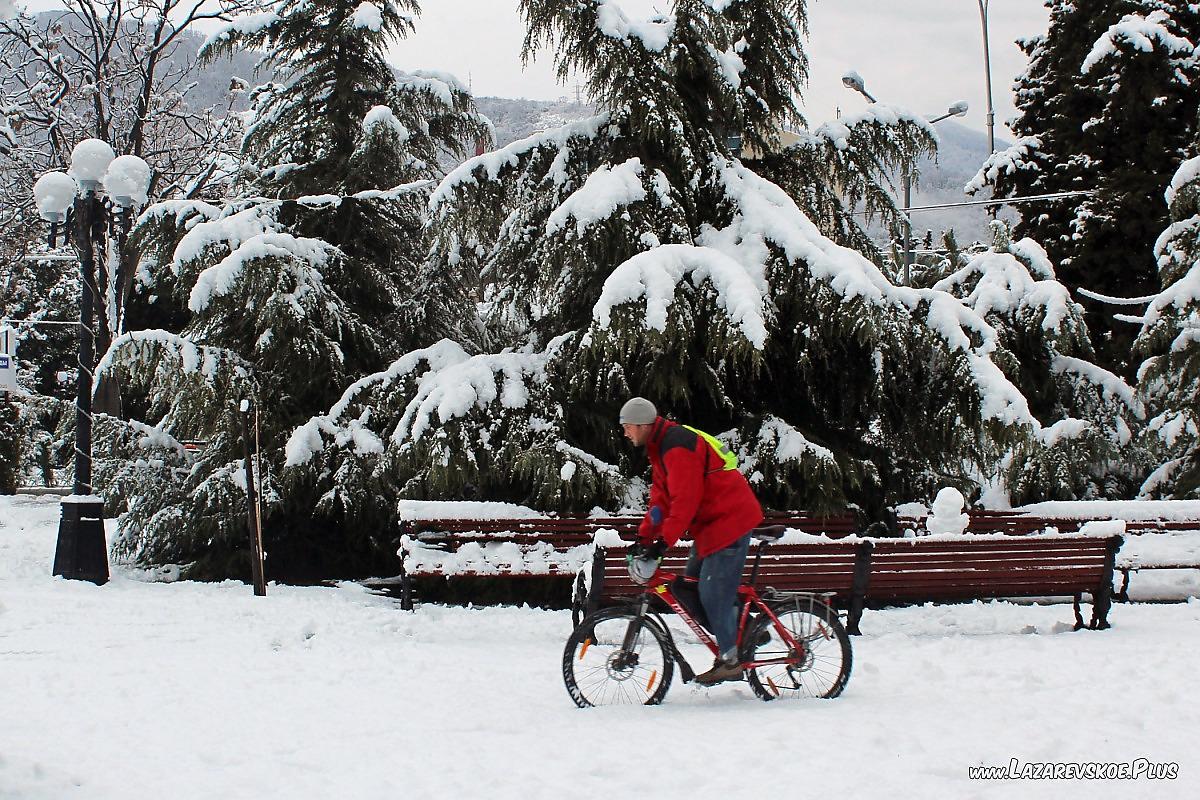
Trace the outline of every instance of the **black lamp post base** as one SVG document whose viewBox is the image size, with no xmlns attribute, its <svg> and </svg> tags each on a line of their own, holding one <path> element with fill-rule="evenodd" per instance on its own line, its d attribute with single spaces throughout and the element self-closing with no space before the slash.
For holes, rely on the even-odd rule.
<svg viewBox="0 0 1200 800">
<path fill-rule="evenodd" d="M 74 496 L 63 500 L 61 507 L 61 516 L 52 574 L 69 579 L 85 580 L 101 586 L 109 580 L 109 570 L 106 539 L 103 524 L 103 502 L 98 499 L 78 499 Z"/>
</svg>

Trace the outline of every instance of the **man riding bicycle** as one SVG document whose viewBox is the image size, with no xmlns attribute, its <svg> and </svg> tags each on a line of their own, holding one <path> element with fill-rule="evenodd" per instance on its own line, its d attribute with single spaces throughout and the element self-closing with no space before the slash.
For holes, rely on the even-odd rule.
<svg viewBox="0 0 1200 800">
<path fill-rule="evenodd" d="M 720 652 L 711 669 L 695 677 L 698 684 L 711 685 L 742 677 L 736 645 L 737 623 L 736 596 L 748 551 L 751 530 L 763 520 L 762 509 L 746 479 L 736 468 L 736 459 L 712 436 L 658 416 L 655 406 L 646 398 L 634 397 L 622 406 L 619 417 L 625 436 L 636 446 L 644 446 L 652 468 L 652 483 L 647 513 L 640 526 L 638 537 L 644 553 L 659 557 L 689 531 L 693 542 L 685 574 L 699 581 L 699 595 Z"/>
</svg>

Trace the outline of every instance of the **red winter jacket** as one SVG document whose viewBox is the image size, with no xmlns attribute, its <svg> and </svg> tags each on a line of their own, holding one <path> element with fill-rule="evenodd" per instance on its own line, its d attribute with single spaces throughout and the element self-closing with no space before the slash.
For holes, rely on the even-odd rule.
<svg viewBox="0 0 1200 800">
<path fill-rule="evenodd" d="M 661 537 L 671 546 L 688 531 L 702 558 L 731 544 L 760 523 L 763 518 L 761 507 L 744 476 L 737 470 L 725 470 L 723 460 L 701 436 L 660 416 L 656 418 L 645 446 L 652 468 L 652 483 L 648 510 L 639 530 L 639 539 L 646 543 Z M 661 524 L 657 526 L 651 520 L 649 510 L 657 506 L 662 514 Z"/>
</svg>

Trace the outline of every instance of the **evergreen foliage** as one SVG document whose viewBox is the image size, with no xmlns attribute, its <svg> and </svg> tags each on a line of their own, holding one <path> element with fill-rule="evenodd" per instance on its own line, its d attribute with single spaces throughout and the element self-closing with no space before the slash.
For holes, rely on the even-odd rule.
<svg viewBox="0 0 1200 800">
<path fill-rule="evenodd" d="M 22 440 L 18 417 L 18 407 L 9 397 L 7 391 L 0 391 L 0 494 L 14 494 L 19 484 L 20 471 L 22 460 L 21 444 Z"/>
<path fill-rule="evenodd" d="M 1131 481 L 1145 462 L 1132 445 L 1133 431 L 1139 426 L 1142 410 L 1131 389 L 1121 378 L 1096 365 L 1081 306 L 1071 300 L 1069 292 L 1056 278 L 1055 271 L 1043 248 L 1029 238 L 1014 243 L 1005 222 L 992 222 L 994 237 L 991 249 L 965 260 L 965 265 L 933 286 L 962 298 L 994 328 L 1005 355 L 997 361 L 1029 401 L 1030 410 L 1042 426 L 1038 436 L 1023 441 L 1006 457 L 1008 494 L 1014 504 L 1051 500 L 1128 496 Z"/>
<path fill-rule="evenodd" d="M 384 48 L 411 30 L 415 2 L 282 1 L 272 13 L 238 20 L 212 36 L 203 53 L 210 59 L 243 46 L 265 46 L 277 80 L 255 91 L 242 154 L 247 178 L 238 193 L 220 205 L 185 199 L 160 203 L 145 211 L 133 236 L 142 257 L 142 283 L 155 294 L 162 318 L 183 320 L 180 330 L 142 330 L 119 337 L 101 363 L 103 371 L 120 373 L 146 396 L 145 418 L 157 421 L 147 436 L 173 457 L 149 459 L 114 476 L 111 498 L 121 507 L 121 553 L 137 563 L 180 563 L 193 578 L 248 574 L 242 406 L 255 416 L 262 446 L 264 525 L 271 575 L 298 574 L 320 561 L 324 576 L 346 571 L 345 553 L 371 556 L 371 550 L 339 539 L 338 519 L 313 515 L 318 498 L 306 494 L 303 482 L 293 482 L 285 494 L 276 478 L 288 432 L 334 402 L 351 381 L 386 364 L 385 353 L 427 344 L 430 328 L 448 327 L 458 315 L 452 291 L 442 291 L 425 304 L 433 280 L 423 269 L 423 214 L 439 151 L 460 151 L 489 134 L 464 88 L 448 75 L 393 75 L 383 59 Z M 197 456 L 179 461 L 181 440 L 204 442 Z"/>
<path fill-rule="evenodd" d="M 640 506 L 639 466 L 617 434 L 616 410 L 631 393 L 651 397 L 663 413 L 721 435 L 737 453 L 763 501 L 773 507 L 827 509 L 858 502 L 878 514 L 883 503 L 931 494 L 948 481 L 968 485 L 1038 427 L 1025 400 L 996 364 L 1012 358 L 989 323 L 945 291 L 897 287 L 864 255 L 835 243 L 804 212 L 809 209 L 837 239 L 863 244 L 837 194 L 844 190 L 881 212 L 893 206 L 877 176 L 933 146 L 927 123 L 880 106 L 858 120 L 817 130 L 791 151 L 742 163 L 735 152 L 771 153 L 781 126 L 799 118 L 793 103 L 804 73 L 801 2 L 774 0 L 678 0 L 671 14 L 636 23 L 605 0 L 524 0 L 527 58 L 539 46 L 553 46 L 560 76 L 581 71 L 602 113 L 467 161 L 443 180 L 431 199 L 434 240 L 429 264 L 474 287 L 485 329 L 474 356 L 452 341 L 411 353 L 351 388 L 338 403 L 294 432 L 287 463 L 347 514 L 394 520 L 394 511 L 374 493 L 381 485 L 406 497 L 509 499 L 549 510 L 585 511 L 620 500 Z M 762 176 L 779 174 L 784 189 Z"/>
<path fill-rule="evenodd" d="M 1198 126 L 1200 107 L 1200 5 L 1159 0 L 1103 0 L 1087 3 L 1051 0 L 1048 34 L 1021 43 L 1030 58 L 1028 70 L 1016 81 L 1018 116 L 1012 126 L 1019 139 L 1012 147 L 991 157 L 969 189 L 992 183 L 997 196 L 1022 196 L 1070 190 L 1094 190 L 1092 195 L 1022 207 L 1022 220 L 1015 233 L 1043 243 L 1064 284 L 1115 296 L 1145 295 L 1160 290 L 1150 250 L 1157 236 L 1167 224 L 1167 210 L 1161 201 L 1162 193 Z M 1103 308 L 1093 321 L 1093 332 L 1102 363 L 1124 370 L 1128 365 L 1132 335 Z"/>
<path fill-rule="evenodd" d="M 1141 494 L 1152 497 L 1200 498 L 1200 155 L 1181 163 L 1166 193 L 1172 221 L 1157 239 L 1155 249 L 1163 291 L 1149 303 L 1134 352 L 1144 358 L 1138 372 L 1139 386 L 1148 406 L 1150 417 L 1145 436 L 1159 466 L 1142 485 Z"/>
</svg>

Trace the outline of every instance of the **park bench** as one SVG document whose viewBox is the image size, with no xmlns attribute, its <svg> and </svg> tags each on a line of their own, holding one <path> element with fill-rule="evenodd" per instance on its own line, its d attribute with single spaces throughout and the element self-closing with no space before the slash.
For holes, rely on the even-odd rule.
<svg viewBox="0 0 1200 800">
<path fill-rule="evenodd" d="M 1031 533 L 1020 536 L 1000 534 L 965 534 L 892 539 L 850 537 L 834 540 L 791 532 L 765 548 L 757 585 L 782 590 L 827 593 L 848 610 L 847 630 L 857 635 L 864 608 L 869 604 L 883 605 L 1023 597 L 1073 597 L 1076 629 L 1086 627 L 1079 607 L 1084 593 L 1092 595 L 1093 611 L 1087 628 L 1107 629 L 1116 554 L 1122 543 L 1121 535 L 1047 534 Z M 575 614 L 586 613 L 642 591 L 628 577 L 625 558 L 629 543 L 614 534 L 598 535 L 586 596 Z M 666 569 L 682 570 L 687 554 L 685 547 L 671 548 L 663 561 Z M 747 564 L 747 580 L 753 561 L 752 557 Z"/>
<path fill-rule="evenodd" d="M 1017 536 L 1043 532 L 1074 533 L 1086 528 L 1116 524 L 1109 532 L 1126 535 L 1125 544 L 1116 561 L 1115 570 L 1121 574 L 1121 584 L 1112 599 L 1127 602 L 1131 574 L 1143 571 L 1200 569 L 1200 519 L 1142 519 L 1122 520 L 1112 515 L 1089 518 L 1038 515 L 1016 510 L 1005 511 L 971 510 L 965 533 L 980 534 L 1003 533 Z M 925 517 L 899 517 L 900 530 L 925 531 Z"/>
<path fill-rule="evenodd" d="M 606 531 L 631 541 L 635 538 L 642 516 L 591 517 L 563 515 L 476 520 L 468 519 L 423 519 L 402 521 L 399 554 L 401 560 L 400 589 L 402 609 L 413 608 L 413 579 L 437 577 L 444 579 L 494 577 L 511 578 L 560 577 L 574 579 L 572 604 L 579 609 L 587 590 L 587 575 L 583 568 L 592 561 L 595 538 L 600 531 Z M 859 528 L 855 516 L 850 513 L 824 516 L 804 513 L 768 514 L 768 521 L 835 539 L 851 535 Z"/>
</svg>

